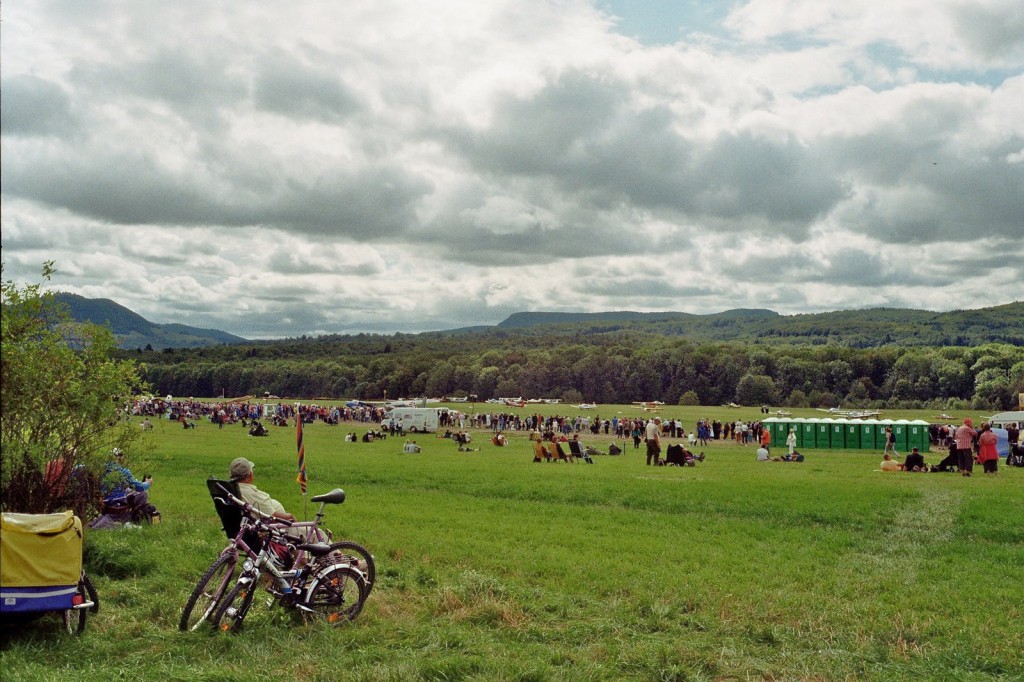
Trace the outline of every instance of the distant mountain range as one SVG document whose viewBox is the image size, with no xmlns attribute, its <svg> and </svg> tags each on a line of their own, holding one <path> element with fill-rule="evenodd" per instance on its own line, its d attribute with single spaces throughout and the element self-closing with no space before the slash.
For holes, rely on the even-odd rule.
<svg viewBox="0 0 1024 682">
<path fill-rule="evenodd" d="M 916 346 L 974 346 L 992 342 L 1024 345 L 1024 300 L 1009 304 L 978 309 L 943 312 L 893 308 L 846 310 L 810 314 L 782 315 L 766 309 L 738 309 L 703 315 L 675 312 L 642 313 L 627 311 L 580 313 L 525 312 L 513 314 L 494 328 L 512 333 L 589 335 L 626 332 L 685 337 L 695 341 L 727 342 L 734 341 L 773 344 L 834 344 L 863 348 L 887 345 Z"/>
<path fill-rule="evenodd" d="M 91 322 L 109 327 L 117 340 L 120 347 L 124 349 L 144 348 L 148 346 L 155 350 L 167 348 L 192 348 L 216 345 L 246 343 L 248 339 L 217 330 L 197 328 L 181 324 L 160 324 L 151 322 L 125 307 L 109 299 L 92 299 L 69 293 L 55 293 L 55 300 L 68 308 L 71 318 L 78 322 Z"/>
<path fill-rule="evenodd" d="M 865 348 L 886 345 L 919 346 L 974 346 L 992 342 L 1024 345 L 1024 300 L 1000 306 L 945 312 L 890 308 L 880 308 L 793 315 L 784 315 L 765 309 L 737 309 L 702 315 L 678 312 L 645 313 L 629 311 L 614 311 L 593 313 L 525 312 L 513 314 L 497 325 L 424 333 L 428 335 L 583 335 L 610 334 L 621 332 L 684 337 L 699 342 L 747 342 L 773 344 L 817 345 L 833 343 L 844 346 Z M 217 330 L 196 328 L 180 324 L 157 324 L 108 299 L 91 299 L 68 293 L 58 293 L 55 298 L 69 309 L 72 319 L 82 322 L 88 321 L 109 326 L 123 349 L 195 348 L 215 345 L 251 343 L 248 339 Z"/>
</svg>

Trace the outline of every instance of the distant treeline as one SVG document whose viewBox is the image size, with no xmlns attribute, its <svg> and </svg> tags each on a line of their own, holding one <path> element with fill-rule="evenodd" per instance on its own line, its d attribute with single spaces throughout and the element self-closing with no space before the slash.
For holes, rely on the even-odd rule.
<svg viewBox="0 0 1024 682">
<path fill-rule="evenodd" d="M 143 375 L 157 393 L 181 396 L 230 396 L 271 394 L 310 399 L 319 397 L 368 399 L 454 396 L 559 398 L 565 402 L 625 403 L 658 399 L 670 404 L 762 404 L 807 407 L 843 406 L 954 409 L 969 407 L 995 410 L 1016 408 L 1017 394 L 1024 390 L 1024 346 L 999 342 L 973 346 L 903 347 L 889 345 L 867 348 L 834 344 L 775 345 L 755 342 L 699 342 L 648 330 L 597 331 L 572 325 L 521 330 L 495 329 L 456 333 L 332 336 L 214 347 L 129 353 L 143 366 Z"/>
</svg>

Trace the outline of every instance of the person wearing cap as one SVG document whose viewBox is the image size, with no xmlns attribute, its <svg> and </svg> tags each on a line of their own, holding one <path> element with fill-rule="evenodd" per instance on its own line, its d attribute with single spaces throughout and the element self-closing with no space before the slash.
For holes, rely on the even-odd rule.
<svg viewBox="0 0 1024 682">
<path fill-rule="evenodd" d="M 296 521 L 296 516 L 286 512 L 282 504 L 268 494 L 258 489 L 254 484 L 253 462 L 243 457 L 238 457 L 231 462 L 229 470 L 231 479 L 238 483 L 241 498 L 248 504 L 262 512 L 283 520 Z"/>
<path fill-rule="evenodd" d="M 971 476 L 973 468 L 973 443 L 976 435 L 971 418 L 965 418 L 962 427 L 957 428 L 954 434 L 954 440 L 956 445 L 958 462 L 958 469 L 963 476 Z"/>
<path fill-rule="evenodd" d="M 651 465 L 653 460 L 653 465 L 658 465 L 660 460 L 660 454 L 661 450 L 660 443 L 661 419 L 657 417 L 648 422 L 646 426 L 645 433 L 647 449 L 647 465 Z"/>
</svg>

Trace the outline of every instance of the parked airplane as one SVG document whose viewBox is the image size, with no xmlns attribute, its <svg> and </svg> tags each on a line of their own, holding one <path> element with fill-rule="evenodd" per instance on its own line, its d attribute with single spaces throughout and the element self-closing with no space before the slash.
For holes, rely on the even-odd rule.
<svg viewBox="0 0 1024 682">
<path fill-rule="evenodd" d="M 818 411 L 826 412 L 832 415 L 853 419 L 864 419 L 880 417 L 881 415 L 880 411 L 863 410 L 845 410 L 838 407 L 824 409 L 818 407 Z"/>
</svg>

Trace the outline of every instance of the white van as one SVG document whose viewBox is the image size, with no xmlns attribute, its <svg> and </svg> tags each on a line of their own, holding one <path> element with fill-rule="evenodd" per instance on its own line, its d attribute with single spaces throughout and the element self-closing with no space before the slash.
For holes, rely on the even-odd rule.
<svg viewBox="0 0 1024 682">
<path fill-rule="evenodd" d="M 381 423 L 382 428 L 390 428 L 393 421 L 395 427 L 400 428 L 405 432 L 416 433 L 434 431 L 439 427 L 439 413 L 442 408 L 395 407 L 385 415 Z"/>
</svg>

